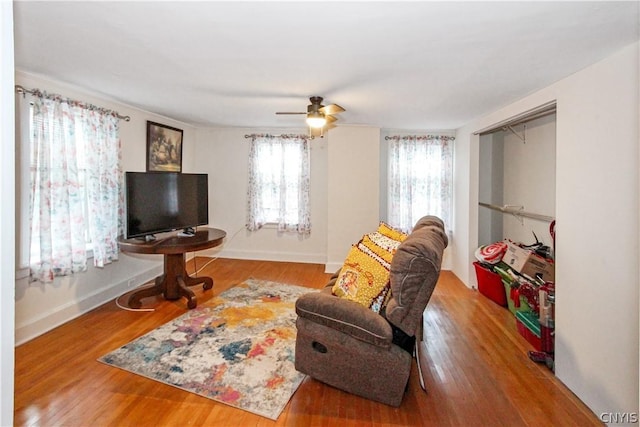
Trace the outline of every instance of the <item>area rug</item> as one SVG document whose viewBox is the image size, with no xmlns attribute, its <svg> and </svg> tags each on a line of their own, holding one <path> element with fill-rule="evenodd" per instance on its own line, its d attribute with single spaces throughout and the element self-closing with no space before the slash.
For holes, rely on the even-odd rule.
<svg viewBox="0 0 640 427">
<path fill-rule="evenodd" d="M 259 415 L 275 421 L 305 377 L 294 368 L 296 328 L 295 323 L 296 317 L 294 304 L 297 298 L 313 289 L 267 281 L 251 279 L 222 293 L 217 297 L 97 360 L 102 362 Z"/>
</svg>

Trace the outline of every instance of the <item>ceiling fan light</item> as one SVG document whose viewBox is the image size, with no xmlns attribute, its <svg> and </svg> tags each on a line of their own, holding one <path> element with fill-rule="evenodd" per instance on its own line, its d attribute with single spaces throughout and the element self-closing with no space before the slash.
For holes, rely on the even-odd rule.
<svg viewBox="0 0 640 427">
<path fill-rule="evenodd" d="M 306 122 L 309 127 L 314 128 L 321 128 L 325 126 L 327 121 L 325 117 L 322 113 L 318 112 L 311 112 L 307 114 Z"/>
</svg>

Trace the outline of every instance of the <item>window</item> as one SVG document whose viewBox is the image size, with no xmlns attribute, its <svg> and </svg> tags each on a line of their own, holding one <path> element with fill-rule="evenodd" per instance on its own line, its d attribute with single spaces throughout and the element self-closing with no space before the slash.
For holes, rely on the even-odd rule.
<svg viewBox="0 0 640 427">
<path fill-rule="evenodd" d="M 406 231 L 410 231 L 416 222 L 425 215 L 435 215 L 443 220 L 448 230 L 451 226 L 452 198 L 452 165 L 453 143 L 454 137 L 426 135 L 428 136 L 399 136 L 387 137 L 390 141 L 389 147 L 388 170 L 388 222 L 392 225 Z"/>
<path fill-rule="evenodd" d="M 121 234 L 123 205 L 120 163 L 120 143 L 118 135 L 118 116 L 113 112 L 37 91 L 29 91 L 34 96 L 30 100 L 26 141 L 29 145 L 29 214 L 22 217 L 29 217 L 28 239 L 21 239 L 29 242 L 28 262 L 32 279 L 49 282 L 56 277 L 87 270 L 87 252 L 92 253 L 95 266 L 101 267 L 118 258 L 117 236 Z"/>
<path fill-rule="evenodd" d="M 293 231 L 303 234 L 310 234 L 309 198 L 310 164 L 309 142 L 307 136 L 287 135 L 276 136 L 268 135 L 253 135 L 250 144 L 247 228 L 252 231 L 256 230 L 269 223 L 276 223 L 279 231 Z"/>
</svg>

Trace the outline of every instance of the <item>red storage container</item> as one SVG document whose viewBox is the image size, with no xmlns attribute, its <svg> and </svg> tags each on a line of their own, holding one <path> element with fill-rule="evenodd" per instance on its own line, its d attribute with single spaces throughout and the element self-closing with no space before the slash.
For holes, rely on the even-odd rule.
<svg viewBox="0 0 640 427">
<path fill-rule="evenodd" d="M 507 296 L 500 275 L 491 271 L 483 266 L 478 262 L 474 262 L 478 285 L 479 292 L 490 299 L 497 304 L 501 306 L 507 306 Z"/>
</svg>

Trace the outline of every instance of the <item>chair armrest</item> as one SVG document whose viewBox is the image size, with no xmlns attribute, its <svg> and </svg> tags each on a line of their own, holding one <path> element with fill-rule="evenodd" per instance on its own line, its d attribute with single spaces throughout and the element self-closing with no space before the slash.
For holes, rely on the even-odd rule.
<svg viewBox="0 0 640 427">
<path fill-rule="evenodd" d="M 393 335 L 391 327 L 385 318 L 358 303 L 337 297 L 333 295 L 325 289 L 324 291 L 305 294 L 296 301 L 296 313 L 300 317 L 343 333 L 354 338 L 380 347 L 387 348 L 391 346 Z"/>
</svg>

